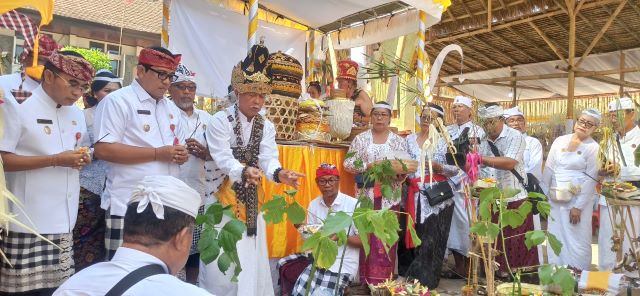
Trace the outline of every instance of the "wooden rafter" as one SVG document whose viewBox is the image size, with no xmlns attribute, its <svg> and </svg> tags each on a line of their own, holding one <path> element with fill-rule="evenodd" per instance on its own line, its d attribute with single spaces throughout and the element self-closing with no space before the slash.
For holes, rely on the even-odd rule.
<svg viewBox="0 0 640 296">
<path fill-rule="evenodd" d="M 453 21 L 457 21 L 457 19 L 453 13 L 451 9 L 447 9 L 447 14 L 450 16 Z"/>
<path fill-rule="evenodd" d="M 556 10 L 540 14 L 524 18 L 493 26 L 492 25 L 492 30 L 497 30 L 506 28 L 521 24 L 528 23 L 540 19 L 562 14 L 565 12 L 561 9 Z M 451 35 L 444 37 L 434 39 L 430 42 L 444 42 L 448 43 L 458 39 L 473 36 L 475 35 L 489 32 L 488 28 L 482 28 L 462 33 Z M 596 7 L 604 6 L 608 4 L 614 3 L 618 3 L 622 0 L 598 0 L 594 1 L 589 1 L 589 3 L 585 3 L 582 8 L 584 10 Z M 477 14 L 483 14 L 482 12 Z M 463 17 L 459 17 L 460 20 Z"/>
<path fill-rule="evenodd" d="M 512 64 L 521 64 L 521 62 L 515 60 L 515 59 L 508 55 L 503 52 L 504 51 L 497 48 L 491 44 L 482 40 L 477 36 L 474 36 L 470 38 L 472 38 L 478 42 L 479 42 L 490 48 L 496 53 L 512 62 Z"/>
<path fill-rule="evenodd" d="M 534 62 L 538 60 L 526 51 L 517 45 L 507 39 L 499 34 L 497 33 L 499 32 L 495 31 L 491 33 L 493 34 L 492 35 L 497 37 L 504 42 L 508 44 L 512 47 L 519 51 L 522 55 L 526 56 L 529 60 L 530 61 Z"/>
<path fill-rule="evenodd" d="M 556 55 L 558 57 L 562 60 L 566 61 L 565 57 L 562 54 L 559 49 L 557 45 L 556 45 L 547 37 L 545 33 L 532 22 L 529 22 L 529 24 L 538 34 L 544 41 L 552 50 Z"/>
<path fill-rule="evenodd" d="M 579 10 L 577 13 L 577 17 L 582 21 L 586 23 L 593 31 L 597 31 L 596 27 L 595 26 L 591 20 L 585 17 L 584 16 Z M 568 12 L 562 3 L 561 4 L 559 0 L 553 0 L 554 3 L 568 15 Z M 620 50 L 620 49 L 617 44 L 605 35 L 604 34 L 603 38 L 612 45 L 618 50 Z M 578 41 L 582 44 L 584 42 L 580 41 Z M 583 44 L 586 48 L 587 46 Z M 556 19 L 550 18 L 554 20 Z"/>
<path fill-rule="evenodd" d="M 616 19 L 613 20 L 620 25 L 631 35 L 639 42 L 640 42 L 640 36 L 634 31 L 628 27 L 625 23 L 620 21 Z M 603 7 L 607 13 L 608 14 L 611 16 L 612 14 L 611 10 L 608 7 L 604 6 Z"/>
<path fill-rule="evenodd" d="M 547 89 L 542 87 L 534 86 L 517 85 L 517 88 L 520 89 L 533 90 L 537 91 L 541 91 L 552 92 Z M 496 86 L 501 87 L 512 88 L 512 86 L 511 84 L 499 83 L 487 83 L 484 85 Z"/>
<path fill-rule="evenodd" d="M 514 28 L 508 28 L 509 31 L 515 34 L 521 39 L 527 41 L 528 43 L 536 48 L 541 51 L 546 53 L 551 56 L 552 59 L 555 55 L 552 51 L 548 49 L 549 48 L 544 46 L 542 47 L 537 45 L 537 43 L 530 40 L 529 38 L 518 31 L 513 29 Z"/>
<path fill-rule="evenodd" d="M 471 15 L 471 11 L 467 4 L 465 0 L 461 0 L 463 1 L 460 1 L 465 11 L 468 15 Z"/>
<path fill-rule="evenodd" d="M 487 2 L 488 2 L 487 15 L 487 27 L 490 31 L 491 30 L 493 21 L 492 10 L 492 0 L 488 0 Z M 483 3 L 485 2 L 481 0 L 482 4 Z"/>
<path fill-rule="evenodd" d="M 623 68 L 620 68 L 618 71 L 621 78 L 619 79 L 614 78 L 604 75 L 599 75 L 587 76 L 584 78 L 590 79 L 596 81 L 607 83 L 620 86 L 636 88 L 640 88 L 640 83 L 631 82 L 623 80 L 624 75 Z M 569 70 L 565 67 L 556 66 L 556 69 L 566 72 Z M 584 72 L 580 70 L 576 67 L 577 71 Z"/>
<path fill-rule="evenodd" d="M 480 56 L 489 62 L 493 63 L 499 66 L 500 67 L 505 67 L 507 66 L 503 64 L 488 56 L 481 51 L 476 49 L 473 47 L 469 46 L 461 40 L 459 40 L 458 43 L 462 46 L 466 47 L 467 50 L 472 52 L 475 54 Z"/>
<path fill-rule="evenodd" d="M 531 75 L 527 76 L 505 77 L 500 77 L 484 79 L 467 79 L 462 82 L 458 81 L 449 82 L 444 84 L 440 83 L 436 84 L 436 86 L 449 86 L 464 85 L 483 84 L 504 82 L 519 81 L 541 80 L 550 79 L 567 78 L 569 73 L 551 73 L 549 74 Z M 620 73 L 621 72 L 627 73 L 632 72 L 640 72 L 640 67 L 631 67 L 633 68 L 617 69 L 598 71 L 575 71 L 575 77 L 587 77 L 602 76 Z"/>
<path fill-rule="evenodd" d="M 568 35 L 569 35 L 569 31 L 568 29 L 564 27 L 564 25 L 559 22 L 559 21 L 552 17 L 548 18 L 555 24 L 559 27 Z M 588 44 L 580 38 L 579 39 L 576 35 L 576 41 L 581 44 L 584 48 L 588 48 Z"/>
<path fill-rule="evenodd" d="M 597 44 L 604 35 L 604 34 L 609 28 L 617 16 L 622 10 L 625 6 L 628 0 L 623 0 L 616 9 L 595 37 L 589 45 L 585 51 L 582 56 L 576 63 L 575 67 L 578 67 L 582 62 L 590 53 L 591 51 Z"/>
<path fill-rule="evenodd" d="M 471 14 L 466 14 L 457 16 L 458 19 L 462 19 L 481 15 L 485 15 L 487 14 L 486 7 L 485 10 L 472 12 Z M 504 6 L 496 9 L 504 9 L 521 4 L 526 2 L 528 0 L 519 0 L 515 1 L 511 1 L 507 3 L 504 3 Z M 453 4 L 457 6 L 457 2 Z M 493 10 L 496 10 L 495 6 Z"/>
</svg>

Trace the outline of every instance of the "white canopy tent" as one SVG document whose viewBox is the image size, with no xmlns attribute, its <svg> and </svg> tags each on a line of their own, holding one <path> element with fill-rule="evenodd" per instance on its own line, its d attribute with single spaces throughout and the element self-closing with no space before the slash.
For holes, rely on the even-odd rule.
<svg viewBox="0 0 640 296">
<path fill-rule="evenodd" d="M 464 74 L 465 80 L 493 79 L 503 77 L 509 77 L 512 69 L 516 70 L 518 76 L 529 76 L 567 73 L 555 66 L 567 66 L 562 60 L 544 62 L 520 65 L 510 68 L 504 68 Z M 567 96 L 567 78 L 555 78 L 551 79 L 542 79 L 518 81 L 516 99 L 523 100 L 540 99 Z M 512 99 L 509 95 L 512 91 L 511 86 L 499 86 L 495 84 L 475 84 L 453 85 L 453 87 L 463 92 L 476 97 L 481 100 L 489 102 L 496 101 L 507 101 Z M 584 77 L 577 77 L 575 85 L 575 96 L 584 96 L 615 93 L 619 91 L 620 86 Z M 620 68 L 619 62 L 620 58 L 620 52 L 601 53 L 587 56 L 579 69 L 583 71 L 600 71 L 604 69 L 616 69 Z M 626 67 L 640 65 L 640 48 L 624 50 Z M 624 80 L 633 83 L 640 83 L 640 72 L 635 72 L 625 73 Z M 442 77 L 445 82 L 453 82 L 457 76 Z M 610 74 L 605 76 L 618 79 L 618 74 Z M 625 88 L 625 91 L 637 91 L 637 88 Z M 454 59 L 458 59 L 453 64 L 459 63 L 459 58 L 454 55 Z M 506 84 L 511 82 L 500 82 Z"/>
<path fill-rule="evenodd" d="M 170 50 L 184 54 L 184 63 L 196 73 L 199 95 L 218 97 L 226 95 L 232 67 L 246 55 L 247 33 L 249 20 L 247 16 L 228 9 L 230 2 L 239 0 L 216 1 L 202 0 L 172 0 L 170 7 L 170 20 L 168 30 Z M 269 11 L 314 29 L 358 12 L 396 1 L 382 0 L 319 0 L 261 0 L 260 5 Z M 332 34 L 330 38 L 335 38 L 334 45 L 337 49 L 367 45 L 408 34 L 418 32 L 418 17 L 415 9 L 409 9 L 394 15 L 381 16 L 372 19 L 366 24 L 344 24 L 347 28 Z M 306 49 L 306 31 L 299 30 L 260 21 L 257 34 L 265 37 L 265 45 L 273 52 L 279 50 L 288 52 L 304 64 Z M 427 27 L 439 22 L 444 7 L 431 0 L 405 0 L 404 3 L 427 12 Z M 383 30 L 382 23 L 386 26 Z"/>
</svg>

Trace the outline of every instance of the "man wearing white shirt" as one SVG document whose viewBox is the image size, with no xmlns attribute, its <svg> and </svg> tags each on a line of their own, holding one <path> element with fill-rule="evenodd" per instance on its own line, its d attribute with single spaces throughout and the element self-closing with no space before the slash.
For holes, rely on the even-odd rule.
<svg viewBox="0 0 640 296">
<path fill-rule="evenodd" d="M 32 67 L 33 59 L 33 47 L 25 41 L 24 50 L 19 58 L 22 65 L 22 72 L 0 76 L 0 89 L 4 89 L 6 103 L 11 104 L 21 103 L 31 96 L 33 90 L 35 90 L 40 84 L 39 78 L 35 79 L 26 74 L 26 69 Z M 55 42 L 52 38 L 45 34 L 40 34 L 38 52 L 38 65 L 43 66 L 54 51 L 59 49 L 61 46 Z"/>
<path fill-rule="evenodd" d="M 180 110 L 180 115 L 187 125 L 188 137 L 186 141 L 187 149 L 192 156 L 181 166 L 180 173 L 180 179 L 200 194 L 202 199 L 199 213 L 203 212 L 206 189 L 205 179 L 207 173 L 205 169 L 206 161 L 212 160 L 207 147 L 205 133 L 207 126 L 211 120 L 211 115 L 205 111 L 195 108 L 194 103 L 197 86 L 195 80 L 195 73 L 189 70 L 184 64 L 179 64 L 176 71 L 177 79 L 170 85 L 169 92 L 172 100 Z M 199 254 L 197 247 L 201 231 L 201 226 L 197 226 L 194 230 L 194 237 L 189 259 L 186 266 L 186 276 L 187 282 L 194 284 L 197 282 L 199 266 Z"/>
<path fill-rule="evenodd" d="M 142 295 L 212 295 L 201 289 L 178 279 L 175 274 L 183 268 L 190 250 L 195 219 L 201 202 L 200 194 L 181 181 L 171 176 L 147 176 L 137 183 L 130 200 L 125 214 L 124 241 L 111 261 L 98 263 L 79 272 L 62 285 L 53 295 L 62 296 Z"/>
<path fill-rule="evenodd" d="M 144 48 L 140 53 L 136 69 L 137 77 L 130 86 L 124 87 L 106 96 L 98 106 L 95 115 L 94 132 L 95 138 L 100 140 L 95 145 L 96 158 L 109 162 L 110 169 L 107 175 L 106 187 L 102 197 L 102 208 L 107 211 L 106 221 L 105 245 L 109 260 L 122 242 L 123 218 L 130 192 L 134 189 L 136 182 L 146 175 L 166 175 L 178 177 L 180 173 L 180 165 L 188 160 L 188 152 L 184 145 L 187 136 L 186 125 L 180 115 L 180 111 L 169 99 L 164 96 L 171 83 L 176 77 L 175 72 L 181 57 L 161 47 Z"/>
<path fill-rule="evenodd" d="M 526 121 L 523 113 L 519 109 L 517 106 L 504 111 L 505 122 L 508 126 L 521 132 L 525 136 L 526 146 L 523 158 L 524 160 L 525 171 L 528 175 L 530 173 L 535 176 L 537 180 L 542 180 L 542 170 L 543 152 L 541 142 L 537 139 L 526 134 Z"/>
<path fill-rule="evenodd" d="M 215 114 L 206 131 L 206 137 L 211 156 L 219 170 L 217 175 L 212 178 L 226 180 L 216 191 L 216 199 L 226 206 L 230 206 L 237 218 L 245 222 L 248 231 L 236 245 L 242 270 L 238 277 L 238 283 L 231 282 L 232 273 L 223 274 L 218 269 L 216 262 L 207 265 L 201 264 L 199 279 L 200 286 L 218 296 L 253 295 L 273 295 L 273 291 L 267 251 L 266 224 L 257 206 L 261 203 L 260 183 L 263 172 L 270 181 L 297 187 L 299 177 L 305 176 L 282 168 L 278 158 L 278 151 L 275 140 L 275 129 L 272 123 L 259 114 L 265 102 L 265 95 L 271 93 L 271 80 L 266 74 L 266 64 L 269 54 L 268 49 L 261 44 L 252 47 L 247 58 L 233 68 L 232 81 L 238 99 L 237 104 Z"/>
<path fill-rule="evenodd" d="M 307 209 L 307 225 L 322 225 L 330 213 L 343 212 L 352 215 L 357 205 L 356 199 L 339 191 L 340 180 L 339 173 L 335 165 L 329 164 L 322 164 L 316 171 L 316 183 L 322 195 L 312 200 Z M 310 287 L 312 295 L 317 290 L 325 290 L 329 292 L 333 295 L 336 288 L 339 292 L 336 294 L 343 295 L 345 289 L 356 275 L 358 271 L 360 250 L 362 243 L 353 224 L 348 235 L 346 244 L 339 249 L 335 262 L 328 270 L 322 269 L 317 269 Z M 298 278 L 293 289 L 291 296 L 302 296 L 306 294 L 307 283 L 310 279 L 311 267 L 311 263 L 302 273 Z M 344 252 L 344 259 L 342 263 L 340 262 Z"/>
<path fill-rule="evenodd" d="M 640 145 L 640 130 L 635 121 L 635 104 L 631 98 L 624 97 L 610 102 L 608 106 L 609 116 L 616 132 L 614 143 L 610 144 L 606 153 L 608 162 L 614 164 L 608 166 L 609 170 L 615 166 L 619 169 L 619 175 L 615 175 L 611 170 L 601 171 L 600 175 L 606 177 L 606 181 L 628 182 L 640 188 L 640 168 L 634 165 L 635 158 L 634 152 Z M 633 238 L 640 236 L 640 208 L 635 206 L 630 207 L 631 215 L 624 213 L 627 225 L 615 227 L 611 224 L 608 204 L 604 196 L 600 196 L 600 219 L 598 243 L 599 259 L 599 269 L 609 271 L 616 269 L 616 254 L 612 249 L 614 239 L 621 240 L 620 230 L 625 228 Z M 629 238 L 625 232 L 623 243 L 617 247 L 622 249 L 622 259 L 627 258 L 631 260 L 632 256 L 627 256 L 631 247 Z M 638 277 L 637 270 L 625 270 L 626 276 Z M 621 224 L 619 215 L 616 224 Z M 630 262 L 623 262 L 630 266 Z M 614 229 L 616 234 L 614 237 Z"/>
<path fill-rule="evenodd" d="M 10 229 L 1 229 L 0 248 L 7 260 L 0 260 L 0 295 L 48 295 L 74 272 L 72 231 L 76 222 L 79 202 L 79 169 L 92 162 L 88 151 L 89 142 L 83 112 L 73 105 L 87 91 L 94 74 L 94 68 L 77 53 L 52 53 L 45 66 L 42 85 L 34 90 L 31 98 L 6 117 L 7 127 L 0 148 L 6 174 L 7 187 L 18 199 L 19 203 L 10 203 L 9 211 L 18 222 L 29 227 L 56 245 L 52 245 L 33 234 L 31 230 L 10 223 Z"/>
<path fill-rule="evenodd" d="M 467 276 L 468 270 L 468 261 L 466 257 L 470 247 L 470 224 L 464 194 L 456 191 L 454 197 L 455 206 L 447 246 L 453 253 L 455 262 L 455 268 L 454 272 L 458 275 Z M 472 122 L 473 109 L 473 102 L 470 98 L 462 96 L 455 96 L 452 107 L 452 111 L 455 123 L 447 126 L 447 131 L 453 141 L 458 141 L 468 138 L 468 143 L 463 144 L 468 147 L 477 144 L 479 139 L 485 136 L 484 130 L 479 126 Z M 450 276 L 446 273 L 444 277 L 458 277 L 455 275 Z M 464 164 L 465 163 L 458 163 L 459 166 Z M 459 162 L 463 159 L 458 159 Z M 453 162 L 448 164 L 453 165 Z"/>
</svg>

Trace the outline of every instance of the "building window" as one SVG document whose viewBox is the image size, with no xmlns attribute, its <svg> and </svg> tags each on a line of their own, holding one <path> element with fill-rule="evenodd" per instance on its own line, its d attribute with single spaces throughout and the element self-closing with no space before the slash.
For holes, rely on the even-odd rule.
<svg viewBox="0 0 640 296">
<path fill-rule="evenodd" d="M 92 49 L 96 49 L 100 51 L 104 52 L 105 48 L 105 44 L 100 42 L 90 41 L 89 44 L 89 48 Z"/>
<path fill-rule="evenodd" d="M 119 76 L 119 67 L 120 61 L 118 60 L 111 60 L 110 62 L 112 70 L 112 74 L 113 73 L 117 76 Z"/>
<path fill-rule="evenodd" d="M 108 44 L 107 45 L 107 53 L 113 55 L 119 55 L 120 51 L 120 47 L 118 45 Z"/>
</svg>

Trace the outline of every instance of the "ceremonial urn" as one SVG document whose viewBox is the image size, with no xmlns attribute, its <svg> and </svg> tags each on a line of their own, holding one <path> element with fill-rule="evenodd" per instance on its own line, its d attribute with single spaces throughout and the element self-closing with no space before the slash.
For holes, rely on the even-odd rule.
<svg viewBox="0 0 640 296">
<path fill-rule="evenodd" d="M 350 135 L 353 123 L 353 117 L 355 102 L 346 98 L 346 95 L 344 91 L 339 89 L 335 89 L 331 91 L 331 99 L 326 102 L 329 112 L 332 116 L 328 117 L 330 133 L 337 141 L 342 141 Z"/>
</svg>

